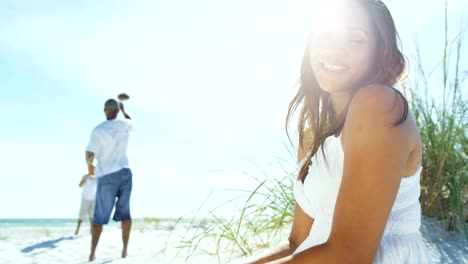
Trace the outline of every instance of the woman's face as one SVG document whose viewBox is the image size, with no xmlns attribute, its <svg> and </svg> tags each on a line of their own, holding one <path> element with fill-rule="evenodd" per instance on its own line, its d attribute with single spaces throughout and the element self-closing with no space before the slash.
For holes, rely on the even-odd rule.
<svg viewBox="0 0 468 264">
<path fill-rule="evenodd" d="M 332 94 L 339 92 L 351 92 L 351 89 L 359 85 L 362 85 L 365 80 L 369 79 L 371 74 L 375 55 L 376 43 L 375 34 L 369 17 L 365 10 L 358 4 L 353 1 L 349 1 L 345 4 L 330 6 L 323 11 L 317 18 L 310 38 L 309 46 L 311 66 L 317 80 L 322 90 Z"/>
</svg>

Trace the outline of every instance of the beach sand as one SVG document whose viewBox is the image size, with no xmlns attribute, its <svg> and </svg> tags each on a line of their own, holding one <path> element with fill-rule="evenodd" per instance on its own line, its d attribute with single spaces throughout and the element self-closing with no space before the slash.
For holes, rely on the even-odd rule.
<svg viewBox="0 0 468 264">
<path fill-rule="evenodd" d="M 205 241 L 201 249 L 195 251 L 187 261 L 186 256 L 187 250 L 178 248 L 181 244 L 183 237 L 189 238 L 196 231 L 196 226 L 189 223 L 180 223 L 176 224 L 174 220 L 158 222 L 144 221 L 140 220 L 134 223 L 131 234 L 127 259 L 121 259 L 121 231 L 118 225 L 105 226 L 97 250 L 95 263 L 226 263 L 230 256 L 230 251 L 220 252 L 219 259 L 210 248 L 210 242 Z M 57 263 L 87 263 L 90 247 L 90 236 L 88 223 L 83 223 L 79 236 L 74 236 L 74 225 L 62 227 L 9 227 L 0 229 L 0 263 L 42 263 L 46 264 Z M 439 222 L 425 220 L 421 229 L 435 263 L 468 263 L 468 244 L 463 235 L 459 233 L 450 233 L 443 230 Z M 240 253 L 234 253 L 233 259 L 241 259 Z"/>
</svg>

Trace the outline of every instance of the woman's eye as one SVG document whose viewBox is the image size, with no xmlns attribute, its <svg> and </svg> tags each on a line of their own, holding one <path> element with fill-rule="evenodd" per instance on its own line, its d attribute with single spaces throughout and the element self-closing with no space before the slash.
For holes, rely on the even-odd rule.
<svg viewBox="0 0 468 264">
<path fill-rule="evenodd" d="M 349 39 L 350 42 L 354 44 L 360 44 L 364 43 L 364 39 L 350 38 L 352 39 Z"/>
<path fill-rule="evenodd" d="M 366 40 L 366 36 L 364 36 L 364 34 L 359 31 L 358 32 L 354 31 L 350 34 L 348 34 L 347 39 L 351 44 L 361 44 L 365 42 Z"/>
</svg>

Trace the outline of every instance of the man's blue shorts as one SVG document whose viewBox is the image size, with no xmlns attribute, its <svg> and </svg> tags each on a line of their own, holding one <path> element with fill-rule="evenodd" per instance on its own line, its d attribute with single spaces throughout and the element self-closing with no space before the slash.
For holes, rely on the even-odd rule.
<svg viewBox="0 0 468 264">
<path fill-rule="evenodd" d="M 113 218 L 114 221 L 120 221 L 131 220 L 130 211 L 130 199 L 132 187 L 132 174 L 131 169 L 125 168 L 118 171 L 98 178 L 97 187 L 95 207 L 93 222 L 95 224 L 101 225 L 108 224 L 113 207 L 116 206 Z"/>
</svg>

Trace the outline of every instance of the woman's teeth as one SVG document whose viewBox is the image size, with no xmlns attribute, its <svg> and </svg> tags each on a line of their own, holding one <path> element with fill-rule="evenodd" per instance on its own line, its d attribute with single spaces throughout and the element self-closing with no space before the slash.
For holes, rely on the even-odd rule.
<svg viewBox="0 0 468 264">
<path fill-rule="evenodd" d="M 347 67 L 342 65 L 336 65 L 325 63 L 321 63 L 324 68 L 329 71 L 336 71 L 334 72 L 342 71 L 346 69 L 347 69 Z"/>
</svg>

